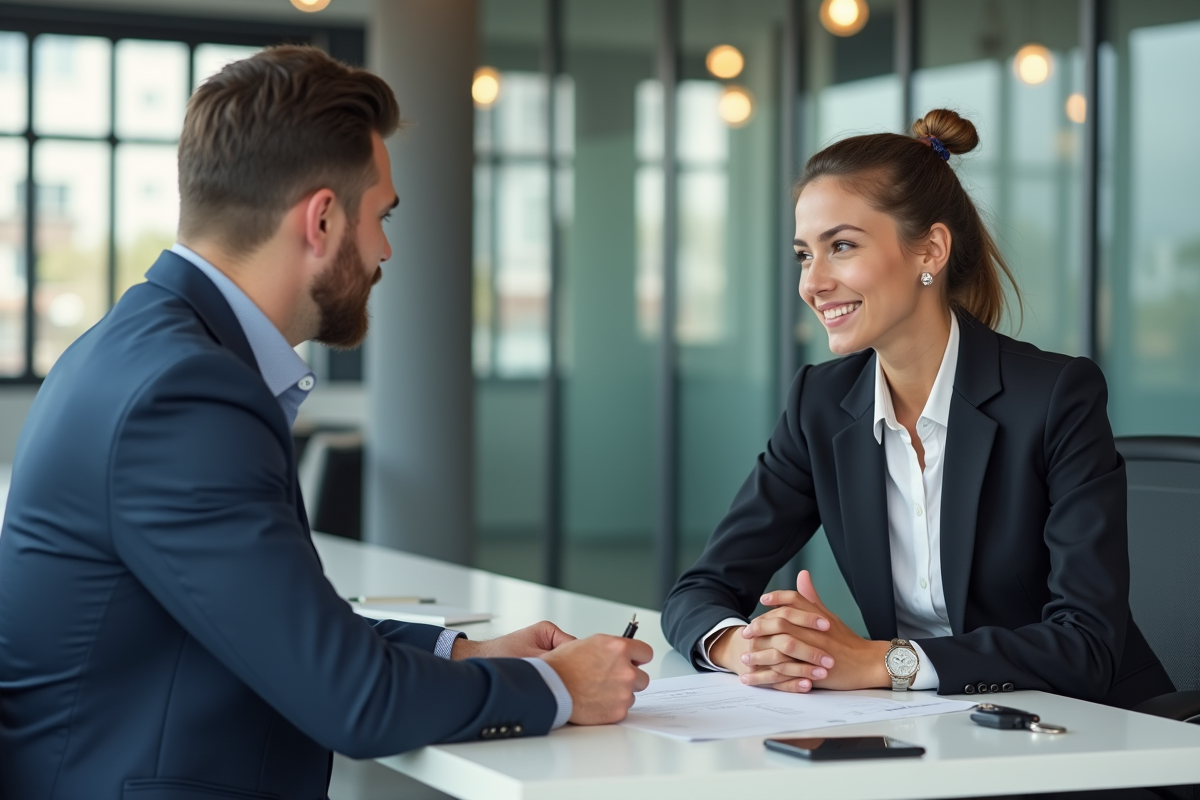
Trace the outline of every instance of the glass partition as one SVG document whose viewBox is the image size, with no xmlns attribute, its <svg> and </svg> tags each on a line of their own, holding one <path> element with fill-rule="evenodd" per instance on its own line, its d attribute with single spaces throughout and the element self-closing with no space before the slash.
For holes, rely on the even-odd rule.
<svg viewBox="0 0 1200 800">
<path fill-rule="evenodd" d="M 1102 363 L 1109 378 L 1110 412 L 1116 434 L 1168 434 L 1199 435 L 1200 383 L 1197 355 L 1200 350 L 1200 154 L 1194 145 L 1195 133 L 1200 127 L 1200 105 L 1182 98 L 1200 77 L 1200 5 L 1188 2 L 1120 2 L 1109 3 L 1108 39 L 1102 48 L 1101 149 L 1101 327 Z"/>
<path fill-rule="evenodd" d="M 917 68 L 913 77 L 913 117 L 940 106 L 954 109 L 974 122 L 980 137 L 978 149 L 951 162 L 987 221 L 1018 282 L 1024 302 L 1024 315 L 1014 301 L 1002 331 L 1054 352 L 1075 353 L 1080 349 L 1082 138 L 1083 106 L 1082 57 L 1078 47 L 1078 3 L 1073 0 L 1047 0 L 998 3 L 993 0 L 923 0 L 919 17 Z"/>
<path fill-rule="evenodd" d="M 547 411 L 544 380 L 549 358 L 548 309 L 550 244 L 547 80 L 542 70 L 547 6 L 542 0 L 490 0 L 480 4 L 481 50 L 480 76 L 495 78 L 491 94 L 476 91 L 475 131 L 474 302 L 473 361 L 477 378 L 475 404 L 477 542 L 474 562 L 482 568 L 530 580 L 544 579 L 542 549 L 546 493 Z"/>
<path fill-rule="evenodd" d="M 675 246 L 678 280 L 676 339 L 679 347 L 679 468 L 680 570 L 691 565 L 724 514 L 771 432 L 778 412 L 776 358 L 780 224 L 780 79 L 787 4 L 781 0 L 723 3 L 706 0 L 685 0 L 682 4 L 681 82 L 677 94 L 678 239 Z"/>
<path fill-rule="evenodd" d="M 655 470 L 658 344 L 639 329 L 637 296 L 639 253 L 646 252 L 645 237 L 653 237 L 653 186 L 647 187 L 644 159 L 639 159 L 637 132 L 648 126 L 646 92 L 654 92 L 660 24 L 658 5 L 637 0 L 616 0 L 599 4 L 588 0 L 567 0 L 563 5 L 563 72 L 573 89 L 571 111 L 563 107 L 558 141 L 574 153 L 565 183 L 562 259 L 563 488 L 565 540 L 564 584 L 569 589 L 644 604 L 654 603 L 652 534 L 657 493 Z"/>
</svg>

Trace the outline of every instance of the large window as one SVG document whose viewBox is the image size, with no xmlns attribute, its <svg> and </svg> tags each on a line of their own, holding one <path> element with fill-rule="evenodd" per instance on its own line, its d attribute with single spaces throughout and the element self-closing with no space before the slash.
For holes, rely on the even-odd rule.
<svg viewBox="0 0 1200 800">
<path fill-rule="evenodd" d="M 273 31 L 258 24 L 238 23 L 222 33 L 214 22 L 122 15 L 78 17 L 47 12 L 44 17 L 0 15 L 0 381 L 39 381 L 79 335 L 101 318 L 129 287 L 139 282 L 160 251 L 174 243 L 178 214 L 176 148 L 189 95 L 203 80 L 234 59 L 244 58 L 273 41 L 313 41 L 317 29 Z M 348 60 L 361 60 L 361 29 L 356 53 L 340 54 Z M 328 41 L 346 42 L 346 36 L 325 36 Z"/>
</svg>

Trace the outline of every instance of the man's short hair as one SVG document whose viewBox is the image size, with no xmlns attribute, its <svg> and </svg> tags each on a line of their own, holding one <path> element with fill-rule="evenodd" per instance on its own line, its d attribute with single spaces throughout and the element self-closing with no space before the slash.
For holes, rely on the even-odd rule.
<svg viewBox="0 0 1200 800">
<path fill-rule="evenodd" d="M 307 195 L 326 187 L 333 191 L 351 220 L 356 220 L 363 192 L 378 180 L 373 160 L 372 132 L 387 137 L 401 125 L 398 103 L 384 80 L 367 71 L 340 63 L 314 46 L 281 46 L 264 50 L 247 59 L 231 63 L 203 83 L 189 101 L 178 153 L 181 204 L 179 234 L 185 242 L 212 237 L 235 254 L 251 253 L 274 234 L 287 210 Z"/>
</svg>

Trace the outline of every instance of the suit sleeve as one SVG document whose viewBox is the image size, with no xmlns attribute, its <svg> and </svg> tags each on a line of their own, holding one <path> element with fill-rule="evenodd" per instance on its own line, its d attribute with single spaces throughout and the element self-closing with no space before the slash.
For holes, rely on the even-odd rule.
<svg viewBox="0 0 1200 800">
<path fill-rule="evenodd" d="M 396 620 L 364 618 L 374 632 L 388 642 L 415 646 L 428 651 L 432 653 L 440 636 L 445 629 L 438 626 L 416 623 L 409 623 Z"/>
<path fill-rule="evenodd" d="M 127 566 L 182 627 L 271 706 L 319 744 L 356 758 L 379 757 L 431 743 L 478 739 L 484 727 L 520 723 L 530 735 L 548 732 L 557 708 L 551 691 L 533 666 L 518 659 L 446 661 L 431 654 L 440 628 L 390 625 L 378 632 L 338 596 L 326 578 L 295 509 L 294 485 L 283 426 L 269 419 L 271 397 L 242 364 L 216 354 L 187 358 L 140 390 L 115 437 L 110 465 L 109 512 L 114 548 Z"/>
<path fill-rule="evenodd" d="M 1128 623 L 1129 566 L 1127 540 L 1127 492 L 1124 462 L 1117 452 L 1106 411 L 1107 389 L 1102 372 L 1091 360 L 1076 357 L 1062 369 L 1050 398 L 1043 437 L 1050 511 L 1042 533 L 1051 557 L 1048 584 L 1051 596 L 1038 623 L 1011 630 L 992 626 L 949 637 L 919 640 L 938 672 L 940 693 L 960 693 L 966 685 L 1013 683 L 1017 689 L 1035 689 L 1098 701 L 1106 695 L 1118 671 Z"/>
<path fill-rule="evenodd" d="M 800 404 L 808 366 L 803 367 L 790 388 L 786 409 L 768 442 L 697 562 L 680 577 L 665 602 L 662 620 L 663 632 L 676 650 L 686 655 L 696 668 L 702 668 L 695 649 L 697 642 L 721 621 L 733 616 L 748 619 L 768 581 L 810 538 L 820 524 L 807 445 L 800 427 Z"/>
</svg>

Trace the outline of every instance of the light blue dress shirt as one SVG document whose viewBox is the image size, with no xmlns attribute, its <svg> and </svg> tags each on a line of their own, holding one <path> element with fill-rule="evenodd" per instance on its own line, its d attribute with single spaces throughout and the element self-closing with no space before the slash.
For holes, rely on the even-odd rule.
<svg viewBox="0 0 1200 800">
<path fill-rule="evenodd" d="M 300 406 L 315 386 L 315 377 L 309 367 L 264 313 L 231 279 L 202 257 L 182 244 L 176 243 L 170 250 L 201 270 L 214 284 L 222 294 L 238 321 L 254 355 L 264 382 L 280 404 L 290 427 L 294 424 Z M 557 728 L 565 724 L 573 711 L 573 701 L 562 680 L 550 665 L 538 658 L 525 658 L 537 670 L 556 699 L 557 711 L 552 727 Z M 446 628 L 435 643 L 434 654 L 445 659 L 450 658 L 454 641 L 465 633 Z"/>
</svg>

